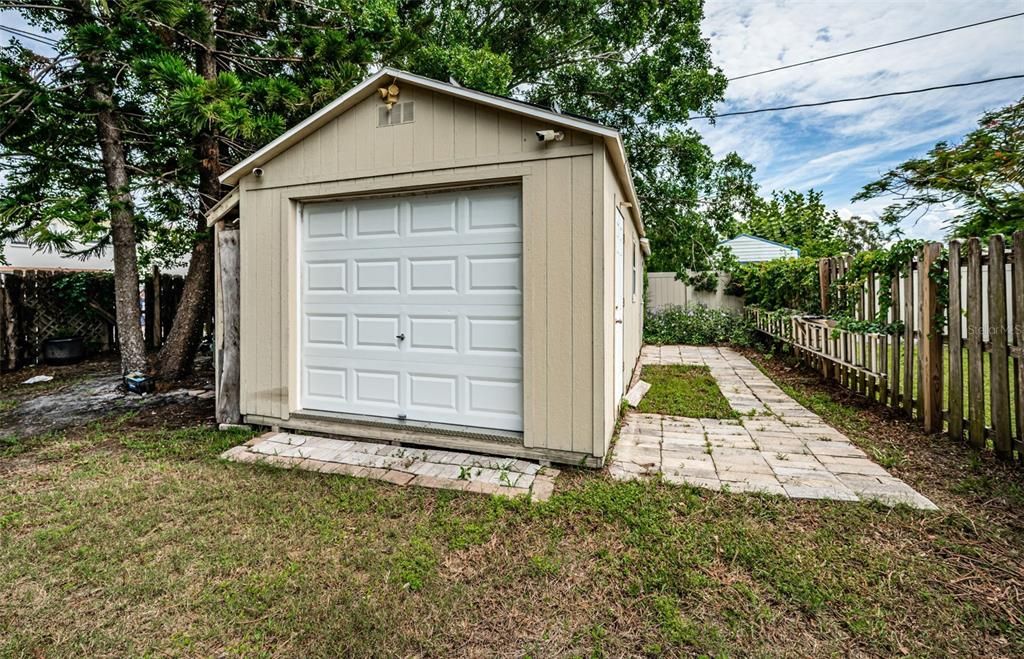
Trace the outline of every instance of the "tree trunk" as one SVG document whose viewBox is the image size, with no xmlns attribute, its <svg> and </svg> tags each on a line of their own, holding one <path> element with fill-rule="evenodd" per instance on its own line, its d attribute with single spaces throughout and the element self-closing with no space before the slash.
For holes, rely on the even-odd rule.
<svg viewBox="0 0 1024 659">
<path fill-rule="evenodd" d="M 213 232 L 207 227 L 205 213 L 221 198 L 219 136 L 214 129 L 208 128 L 199 135 L 196 146 L 196 155 L 199 162 L 199 188 L 200 206 L 196 219 L 197 234 L 201 236 L 193 246 L 190 262 L 181 297 L 169 335 L 159 355 L 158 373 L 160 378 L 170 380 L 180 379 L 191 372 L 202 334 L 203 325 L 212 307 L 212 290 L 214 259 Z M 206 47 L 198 49 L 196 63 L 198 73 L 208 80 L 217 77 L 217 65 L 214 56 L 213 32 L 211 28 Z M 215 20 L 210 7 L 205 7 L 212 21 Z"/>
<path fill-rule="evenodd" d="M 89 95 L 101 108 L 95 116 L 108 194 L 110 199 L 110 224 L 113 247 L 115 304 L 122 374 L 146 370 L 146 355 L 141 320 L 134 212 L 128 178 L 126 160 L 121 131 L 113 106 L 113 100 L 110 93 L 93 84 L 88 87 Z"/>
</svg>

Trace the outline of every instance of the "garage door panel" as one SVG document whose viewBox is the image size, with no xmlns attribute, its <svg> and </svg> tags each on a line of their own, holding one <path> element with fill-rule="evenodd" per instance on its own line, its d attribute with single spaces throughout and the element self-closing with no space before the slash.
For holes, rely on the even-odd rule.
<svg viewBox="0 0 1024 659">
<path fill-rule="evenodd" d="M 409 372 L 408 377 L 409 402 L 408 407 L 409 411 L 426 410 L 433 411 L 440 410 L 452 413 L 458 413 L 458 377 L 454 375 L 447 376 L 434 373 L 423 373 Z"/>
<path fill-rule="evenodd" d="M 315 249 L 317 243 L 332 238 L 344 238 L 348 236 L 346 207 L 343 203 L 324 203 L 311 206 L 306 215 L 305 233 L 304 237 L 308 246 Z"/>
<path fill-rule="evenodd" d="M 482 356 L 495 353 L 517 356 L 521 355 L 522 345 L 522 322 L 521 317 L 513 316 L 500 316 L 472 315 L 466 317 L 467 352 L 477 356 Z"/>
<path fill-rule="evenodd" d="M 343 348 L 347 347 L 347 332 L 348 318 L 346 314 L 318 314 L 312 313 L 305 316 L 305 339 L 308 344 L 324 344 Z"/>
<path fill-rule="evenodd" d="M 383 405 L 391 407 L 398 407 L 400 403 L 399 398 L 399 385 L 402 377 L 400 369 L 387 370 L 376 368 L 357 369 L 354 371 L 354 383 L 353 402 L 374 405 Z"/>
<path fill-rule="evenodd" d="M 348 369 L 335 367 L 307 366 L 303 369 L 303 390 L 304 394 L 303 405 L 308 406 L 326 405 L 331 406 L 345 403 L 347 399 L 348 383 Z"/>
<path fill-rule="evenodd" d="M 458 316 L 442 316 L 426 315 L 410 313 L 406 316 L 408 331 L 404 346 L 409 352 L 416 351 L 441 352 L 454 354 L 458 352 L 458 333 L 459 320 Z"/>
<path fill-rule="evenodd" d="M 522 402 L 521 379 L 474 376 L 465 378 L 467 397 L 467 412 L 480 415 L 491 414 L 502 416 L 509 416 L 522 415 Z"/>
<path fill-rule="evenodd" d="M 355 258 L 353 262 L 355 274 L 355 283 L 353 293 L 356 295 L 385 293 L 390 294 L 398 294 L 400 287 L 400 259 Z"/>
<path fill-rule="evenodd" d="M 376 200 L 374 201 L 365 201 L 350 205 L 349 209 L 355 214 L 354 233 L 355 238 L 368 238 L 377 239 L 399 237 L 399 218 L 400 204 L 394 200 Z"/>
<path fill-rule="evenodd" d="M 316 291 L 347 292 L 347 263 L 343 261 L 308 261 L 305 265 L 305 278 L 310 291 Z"/>
<path fill-rule="evenodd" d="M 388 315 L 353 313 L 355 332 L 354 349 L 361 349 L 399 351 L 400 344 L 396 337 L 400 332 L 400 315 Z"/>
<path fill-rule="evenodd" d="M 408 285 L 408 294 L 437 293 L 454 294 L 458 292 L 458 282 L 457 278 L 458 266 L 458 257 L 441 256 L 439 257 L 411 257 L 407 259 Z"/>
<path fill-rule="evenodd" d="M 522 270 L 522 260 L 520 255 L 471 255 L 466 257 L 466 278 L 467 284 L 466 293 L 475 294 L 475 293 L 490 294 L 494 292 L 521 292 Z"/>
<path fill-rule="evenodd" d="M 499 231 L 512 229 L 518 233 L 521 229 L 521 218 L 520 199 L 518 195 L 513 196 L 501 191 L 483 191 L 468 198 L 468 219 L 467 234 L 486 233 L 492 234 Z"/>
<path fill-rule="evenodd" d="M 410 236 L 417 238 L 424 236 L 438 236 L 443 233 L 454 237 L 458 232 L 458 206 L 456 197 L 452 195 L 434 200 L 426 199 L 410 203 L 409 230 Z"/>
<path fill-rule="evenodd" d="M 301 404 L 308 409 L 515 430 L 522 430 L 522 273 L 521 206 L 518 188 L 500 188 L 391 199 L 308 205 L 301 254 L 302 291 Z"/>
</svg>

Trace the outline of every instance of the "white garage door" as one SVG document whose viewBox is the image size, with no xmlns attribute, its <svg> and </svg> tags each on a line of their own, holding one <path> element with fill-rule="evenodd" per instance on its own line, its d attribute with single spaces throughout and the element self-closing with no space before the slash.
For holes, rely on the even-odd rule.
<svg viewBox="0 0 1024 659">
<path fill-rule="evenodd" d="M 301 405 L 306 409 L 522 431 L 522 241 L 519 187 L 501 187 L 435 194 L 304 205 L 301 233 Z"/>
</svg>

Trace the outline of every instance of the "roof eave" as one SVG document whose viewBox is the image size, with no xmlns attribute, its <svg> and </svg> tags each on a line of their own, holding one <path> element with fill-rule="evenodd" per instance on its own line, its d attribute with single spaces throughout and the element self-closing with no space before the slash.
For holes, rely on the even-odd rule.
<svg viewBox="0 0 1024 659">
<path fill-rule="evenodd" d="M 514 100 L 460 87 L 396 69 L 386 67 L 368 77 L 353 88 L 242 161 L 220 176 L 220 183 L 227 185 L 235 185 L 254 168 L 262 166 L 357 103 L 364 99 L 382 79 L 391 78 L 462 98 L 494 108 L 549 121 L 559 126 L 602 137 L 609 148 L 616 171 L 624 183 L 628 200 L 632 205 L 632 214 L 637 231 L 641 237 L 645 236 L 640 207 L 621 136 L 616 129 L 575 117 L 527 105 Z"/>
</svg>

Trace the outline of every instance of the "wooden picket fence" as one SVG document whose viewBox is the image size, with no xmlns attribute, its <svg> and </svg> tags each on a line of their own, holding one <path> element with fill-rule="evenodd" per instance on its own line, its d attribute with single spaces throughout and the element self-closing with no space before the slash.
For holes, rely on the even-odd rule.
<svg viewBox="0 0 1024 659">
<path fill-rule="evenodd" d="M 899 333 L 889 334 L 843 331 L 828 316 L 831 285 L 849 269 L 852 259 L 847 256 L 822 259 L 819 264 L 822 317 L 796 316 L 747 307 L 746 315 L 760 331 L 790 345 L 803 361 L 844 386 L 922 423 L 927 432 L 944 432 L 979 449 L 992 450 L 1000 459 L 1024 462 L 1024 231 L 1015 233 L 1009 246 L 1002 236 L 992 236 L 985 245 L 977 237 L 948 243 L 948 263 L 941 259 L 943 244 L 929 243 L 907 263 L 907 274 L 889 281 L 881 275 L 871 275 L 858 291 L 844 291 L 854 296 L 855 320 L 874 320 L 882 286 L 888 286 L 892 301 L 888 314 L 888 322 L 902 328 Z M 931 270 L 942 268 L 948 279 L 948 304 L 942 298 L 941 277 L 928 276 Z"/>
</svg>

